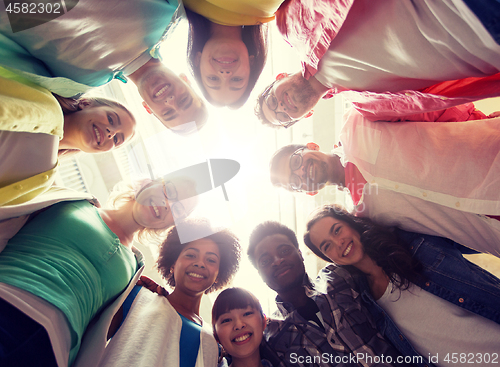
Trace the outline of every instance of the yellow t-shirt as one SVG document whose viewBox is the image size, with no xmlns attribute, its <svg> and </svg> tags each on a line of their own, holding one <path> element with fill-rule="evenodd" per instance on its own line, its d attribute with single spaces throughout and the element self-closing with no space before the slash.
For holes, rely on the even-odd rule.
<svg viewBox="0 0 500 367">
<path fill-rule="evenodd" d="M 274 14 L 284 0 L 184 0 L 183 3 L 186 8 L 205 17 L 214 23 L 231 26 L 252 25 L 260 24 L 269 22 L 275 19 Z"/>
</svg>

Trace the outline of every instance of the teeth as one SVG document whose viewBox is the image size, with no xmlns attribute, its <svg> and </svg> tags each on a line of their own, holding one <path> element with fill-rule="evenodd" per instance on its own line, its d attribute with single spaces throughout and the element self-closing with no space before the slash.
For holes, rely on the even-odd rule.
<svg viewBox="0 0 500 367">
<path fill-rule="evenodd" d="M 247 334 L 243 335 L 234 339 L 235 342 L 241 342 L 248 339 L 251 335 L 250 334 Z"/>
<path fill-rule="evenodd" d="M 166 86 L 162 88 L 156 93 L 155 93 L 154 97 L 158 97 L 162 95 L 170 86 L 170 84 L 167 84 Z"/>
<path fill-rule="evenodd" d="M 354 244 L 350 243 L 351 244 L 347 247 L 342 256 L 344 256 L 344 257 L 348 255 L 350 252 L 352 248 L 352 245 Z"/>
<path fill-rule="evenodd" d="M 156 217 L 159 217 L 160 215 L 160 213 L 156 204 L 151 200 L 150 203 L 156 215 Z"/>
<path fill-rule="evenodd" d="M 313 175 L 312 177 L 313 173 L 313 166 L 311 163 L 309 170 L 309 177 L 312 181 Z"/>
<path fill-rule="evenodd" d="M 203 278 L 203 276 L 196 273 L 188 273 L 188 275 L 196 278 Z"/>
<path fill-rule="evenodd" d="M 98 129 L 94 126 L 93 128 L 97 138 L 97 141 L 98 145 L 99 145 L 101 141 L 101 137 Z"/>
</svg>

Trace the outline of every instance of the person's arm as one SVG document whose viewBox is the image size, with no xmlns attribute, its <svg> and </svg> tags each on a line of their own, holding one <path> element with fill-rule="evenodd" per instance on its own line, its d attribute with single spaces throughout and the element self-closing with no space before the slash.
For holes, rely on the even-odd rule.
<svg viewBox="0 0 500 367">
<path fill-rule="evenodd" d="M 10 239 L 22 228 L 27 221 L 30 215 L 24 215 L 22 216 L 13 218 L 0 221 L 0 252 L 2 252 L 5 247 Z"/>
</svg>

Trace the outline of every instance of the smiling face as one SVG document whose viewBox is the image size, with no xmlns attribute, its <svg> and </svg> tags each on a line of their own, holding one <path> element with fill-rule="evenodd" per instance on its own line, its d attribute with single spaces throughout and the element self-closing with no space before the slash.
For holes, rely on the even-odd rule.
<svg viewBox="0 0 500 367">
<path fill-rule="evenodd" d="M 165 181 L 157 180 L 150 183 L 137 193 L 132 212 L 135 221 L 142 226 L 146 228 L 167 228 L 174 225 L 174 221 L 183 219 L 192 212 L 197 203 L 197 194 L 194 183 L 190 180 L 182 178 L 178 178 L 171 181 Z"/>
<path fill-rule="evenodd" d="M 131 78 L 135 83 L 141 96 L 154 114 L 166 127 L 173 128 L 188 122 L 197 121 L 204 112 L 204 106 L 201 99 L 195 94 L 190 85 L 163 65 L 162 63 L 155 60 L 151 60 L 141 68 L 138 74 L 132 74 Z"/>
<path fill-rule="evenodd" d="M 200 295 L 212 286 L 216 280 L 219 272 L 220 259 L 219 246 L 213 241 L 206 238 L 202 238 L 189 243 L 184 247 L 172 268 L 173 274 L 175 281 L 175 292 L 180 292 L 192 295 Z"/>
<path fill-rule="evenodd" d="M 245 91 L 248 85 L 250 74 L 250 68 L 251 58 L 249 57 L 247 48 L 241 39 L 221 38 L 210 38 L 205 45 L 202 53 L 198 53 L 199 64 L 201 75 L 202 83 L 212 100 L 221 105 L 230 105 L 239 100 Z"/>
<path fill-rule="evenodd" d="M 215 324 L 215 330 L 219 341 L 227 352 L 235 359 L 240 359 L 249 358 L 255 355 L 259 355 L 259 346 L 261 342 L 266 323 L 266 321 L 258 310 L 249 305 L 243 309 L 237 308 L 229 311 L 221 315 L 217 320 Z"/>
<path fill-rule="evenodd" d="M 322 95 L 314 90 L 309 81 L 302 77 L 301 73 L 296 73 L 277 81 L 269 91 L 262 103 L 262 112 L 266 119 L 273 124 L 281 127 L 284 121 L 279 121 L 277 113 L 284 113 L 289 116 L 292 120 L 298 120 L 304 117 L 318 102 Z"/>
<path fill-rule="evenodd" d="M 306 149 L 281 157 L 274 167 L 272 174 L 272 181 L 292 191 L 304 191 L 308 192 L 320 190 L 330 181 L 330 177 L 329 156 L 322 152 Z M 292 170 L 293 167 L 297 169 Z"/>
<path fill-rule="evenodd" d="M 80 103 L 81 110 L 75 112 L 64 116 L 64 136 L 61 142 L 60 146 L 70 149 L 77 149 L 89 153 L 96 153 L 108 151 L 120 146 L 132 138 L 135 132 L 135 121 L 127 111 L 120 107 L 103 105 L 99 105 L 95 102 L 89 102 L 85 101 Z"/>
<path fill-rule="evenodd" d="M 339 265 L 350 265 L 357 266 L 367 258 L 360 240 L 360 234 L 345 222 L 332 217 L 324 217 L 316 222 L 310 229 L 310 238 L 312 243 L 333 262 Z"/>
<path fill-rule="evenodd" d="M 256 245 L 254 252 L 257 268 L 263 280 L 269 287 L 277 292 L 286 291 L 301 286 L 305 273 L 305 269 L 302 256 L 300 252 L 284 234 L 274 234 L 266 237 Z"/>
</svg>

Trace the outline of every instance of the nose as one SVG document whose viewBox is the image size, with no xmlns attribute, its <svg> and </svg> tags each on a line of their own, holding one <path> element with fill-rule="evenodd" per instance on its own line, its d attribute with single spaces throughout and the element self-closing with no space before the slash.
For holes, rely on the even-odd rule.
<svg viewBox="0 0 500 367">
<path fill-rule="evenodd" d="M 113 139 L 116 134 L 116 132 L 113 128 L 109 127 L 106 127 L 106 134 L 107 138 L 111 140 L 112 139 Z"/>
<path fill-rule="evenodd" d="M 168 96 L 164 101 L 164 103 L 170 105 L 174 105 L 175 103 L 175 95 L 171 94 L 173 95 Z"/>
<path fill-rule="evenodd" d="M 287 110 L 286 105 L 282 102 L 284 101 L 279 101 L 278 105 L 276 109 L 277 112 L 286 112 Z"/>
<path fill-rule="evenodd" d="M 246 324 L 242 321 L 240 317 L 237 317 L 235 320 L 234 326 L 234 330 L 240 330 L 246 327 Z"/>
<path fill-rule="evenodd" d="M 272 263 L 272 266 L 278 266 L 283 262 L 283 258 L 279 257 L 280 256 L 275 256 Z"/>
<path fill-rule="evenodd" d="M 221 69 L 223 70 L 219 70 L 219 74 L 224 77 L 225 76 L 230 76 L 232 75 L 232 71 L 231 70 L 227 70 Z"/>
<path fill-rule="evenodd" d="M 205 265 L 203 261 L 202 260 L 198 260 L 194 265 L 196 267 L 203 269 L 205 268 Z"/>
</svg>

